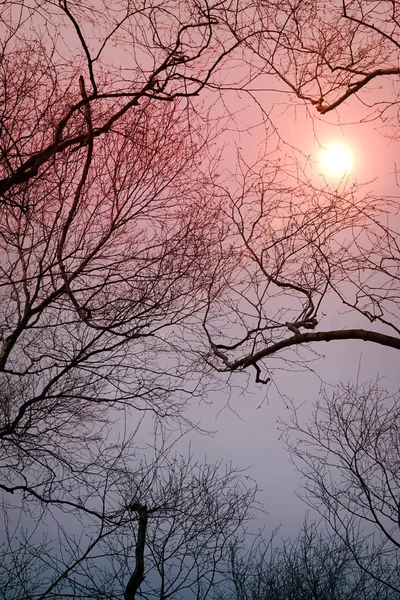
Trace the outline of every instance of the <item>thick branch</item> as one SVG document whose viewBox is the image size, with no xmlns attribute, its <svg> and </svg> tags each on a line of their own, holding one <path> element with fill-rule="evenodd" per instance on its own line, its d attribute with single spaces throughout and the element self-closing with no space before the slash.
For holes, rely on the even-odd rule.
<svg viewBox="0 0 400 600">
<path fill-rule="evenodd" d="M 148 513 L 147 506 L 136 503 L 131 506 L 131 508 L 138 513 L 138 532 L 135 549 L 135 569 L 129 580 L 125 590 L 124 597 L 125 600 L 135 600 L 136 594 L 137 591 L 144 579 L 144 552 L 145 548 Z"/>
<path fill-rule="evenodd" d="M 335 109 L 351 96 L 355 94 L 359 91 L 365 86 L 373 79 L 380 76 L 399 75 L 400 73 L 400 69 L 396 67 L 392 68 L 386 68 L 377 69 L 367 75 L 362 79 L 357 82 L 352 84 L 337 100 L 328 105 L 324 106 L 322 105 L 320 100 L 317 102 L 313 101 L 313 104 L 316 104 L 318 112 L 321 114 L 325 114 Z"/>
<path fill-rule="evenodd" d="M 228 370 L 235 370 L 242 369 L 255 365 L 261 360 L 278 352 L 283 349 L 302 344 L 318 342 L 326 342 L 338 340 L 361 340 L 375 343 L 400 350 L 400 338 L 391 336 L 377 332 L 360 329 L 352 329 L 348 330 L 338 330 L 323 332 L 300 333 L 271 345 L 256 352 L 248 355 L 235 361 L 229 361 L 225 354 L 220 351 L 218 345 L 213 344 L 213 349 L 216 355 L 223 360 Z"/>
</svg>

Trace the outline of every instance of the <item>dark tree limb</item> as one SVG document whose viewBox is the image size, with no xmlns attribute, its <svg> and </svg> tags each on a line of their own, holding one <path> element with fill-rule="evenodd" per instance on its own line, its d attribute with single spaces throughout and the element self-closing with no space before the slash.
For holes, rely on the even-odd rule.
<svg viewBox="0 0 400 600">
<path fill-rule="evenodd" d="M 125 590 L 124 597 L 125 600 L 135 600 L 136 593 L 144 579 L 144 553 L 145 547 L 148 516 L 148 511 L 146 506 L 139 503 L 133 503 L 130 508 L 138 513 L 138 532 L 135 549 L 135 569 L 129 580 Z"/>
<path fill-rule="evenodd" d="M 257 351 L 235 360 L 229 360 L 228 356 L 221 350 L 219 345 L 214 343 L 210 340 L 212 349 L 215 355 L 222 360 L 225 366 L 224 370 L 233 371 L 245 369 L 251 366 L 256 367 L 256 381 L 262 383 L 268 383 L 269 378 L 264 381 L 260 379 L 260 370 L 258 366 L 258 362 L 287 348 L 295 346 L 318 342 L 325 342 L 345 340 L 360 340 L 370 342 L 400 350 L 400 338 L 377 332 L 360 329 L 345 329 L 321 332 L 303 333 L 300 332 L 288 338 L 279 341 Z"/>
</svg>

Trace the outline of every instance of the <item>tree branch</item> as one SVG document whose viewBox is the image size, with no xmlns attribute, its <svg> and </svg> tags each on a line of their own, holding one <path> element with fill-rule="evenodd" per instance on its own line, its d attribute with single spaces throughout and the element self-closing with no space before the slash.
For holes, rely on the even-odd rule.
<svg viewBox="0 0 400 600">
<path fill-rule="evenodd" d="M 275 343 L 265 348 L 234 361 L 230 361 L 225 354 L 221 352 L 218 345 L 212 343 L 212 347 L 216 356 L 222 359 L 227 369 L 233 371 L 246 368 L 250 366 L 255 366 L 259 361 L 280 351 L 286 348 L 303 344 L 318 342 L 326 342 L 344 340 L 358 340 L 367 341 L 400 350 L 400 339 L 395 337 L 377 332 L 360 329 L 351 329 L 349 330 L 336 330 L 324 332 L 300 333 L 288 338 Z"/>
<path fill-rule="evenodd" d="M 146 505 L 142 505 L 139 503 L 134 503 L 130 508 L 138 513 L 138 533 L 135 548 L 135 569 L 129 580 L 125 590 L 124 597 L 125 600 L 135 600 L 136 593 L 144 579 L 144 555 L 148 516 L 148 511 Z"/>
</svg>

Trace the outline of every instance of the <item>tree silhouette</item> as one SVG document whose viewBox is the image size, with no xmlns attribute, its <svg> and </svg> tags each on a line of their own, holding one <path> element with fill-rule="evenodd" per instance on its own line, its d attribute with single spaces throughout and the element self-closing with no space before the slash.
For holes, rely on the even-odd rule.
<svg viewBox="0 0 400 600">
<path fill-rule="evenodd" d="M 393 586 L 398 579 L 397 573 L 392 573 L 391 587 L 371 576 L 360 568 L 353 554 L 353 550 L 367 553 L 370 549 L 359 540 L 354 548 L 350 548 L 334 533 L 329 532 L 322 528 L 320 523 L 305 522 L 300 532 L 294 539 L 277 540 L 279 529 L 273 533 L 270 539 L 256 539 L 250 547 L 241 547 L 240 543 L 232 544 L 226 588 L 217 588 L 217 600 L 306 600 L 334 600 L 338 598 L 345 600 L 394 600 L 398 592 Z M 387 567 L 385 556 L 377 552 L 373 557 L 376 568 L 376 575 Z"/>
<path fill-rule="evenodd" d="M 399 256 L 395 198 L 378 198 L 357 186 L 316 186 L 299 164 L 276 160 L 265 150 L 252 164 L 239 154 L 232 174 L 226 171 L 221 150 L 214 149 L 219 134 L 236 119 L 225 106 L 225 90 L 254 98 L 253 83 L 264 76 L 277 77 L 298 99 L 315 105 L 322 115 L 369 88 L 375 80 L 398 75 L 397 3 L 336 3 L 330 13 L 320 1 L 234 3 L 230 0 L 69 1 L 5 0 L 0 6 L 0 286 L 0 486 L 8 515 L 10 497 L 26 517 L 39 513 L 42 524 L 53 514 L 63 536 L 60 569 L 36 596 L 50 599 L 97 548 L 113 537 L 124 549 L 128 569 L 119 565 L 114 577 L 124 576 L 123 590 L 132 576 L 131 598 L 144 582 L 146 544 L 152 542 L 152 566 L 162 581 L 160 597 L 177 592 L 176 568 L 193 594 L 205 595 L 199 562 L 189 571 L 176 545 L 167 587 L 165 576 L 169 545 L 175 543 L 177 516 L 157 514 L 159 536 L 150 537 L 154 506 L 141 496 L 121 506 L 116 503 L 120 475 L 126 483 L 127 448 L 135 455 L 135 436 L 149 414 L 157 423 L 186 425 L 184 410 L 192 399 L 203 399 L 211 370 L 229 372 L 254 367 L 256 383 L 269 383 L 275 367 L 309 364 L 308 347 L 335 340 L 363 340 L 400 350 L 398 307 Z M 13 545 L 5 553 L 19 568 L 22 597 L 36 576 L 32 556 L 43 548 L 26 535 L 21 537 L 21 557 L 29 567 L 24 572 Z M 64 525 L 61 514 L 76 514 L 83 528 L 93 520 L 96 533 L 81 550 Z M 200 535 L 210 558 L 205 575 L 214 581 L 219 544 L 212 549 L 205 532 L 194 529 L 194 505 L 179 516 Z M 324 309 L 331 301 L 350 310 L 337 330 L 325 327 Z M 385 118 L 397 104 L 396 89 L 372 114 Z M 198 549 L 186 528 L 182 548 L 194 558 Z M 201 517 L 225 549 L 226 538 L 202 512 Z M 125 530 L 133 525 L 137 541 L 126 545 Z M 101 594 L 111 593 L 104 582 Z M 94 574 L 84 567 L 89 582 Z"/>
<path fill-rule="evenodd" d="M 222 328 L 210 310 L 204 324 L 213 356 L 209 361 L 221 371 L 237 371 L 254 367 L 256 382 L 268 384 L 275 368 L 286 368 L 291 364 L 305 366 L 325 342 L 360 340 L 399 350 L 398 289 L 399 265 L 397 198 L 379 195 L 345 181 L 323 185 L 317 184 L 300 162 L 294 165 L 267 155 L 260 162 L 249 166 L 244 158 L 237 170 L 237 181 L 225 191 L 231 206 L 230 217 L 243 261 L 223 308 L 219 305 L 218 314 L 225 309 L 226 327 Z M 308 115 L 319 114 L 321 118 L 330 111 L 342 108 L 346 101 L 359 99 L 360 121 L 376 119 L 390 138 L 396 139 L 398 124 L 398 91 L 396 83 L 399 71 L 398 6 L 396 2 L 365 3 L 354 0 L 330 3 L 329 7 L 321 0 L 299 0 L 295 2 L 253 2 L 249 11 L 254 34 L 243 40 L 254 69 L 265 82 L 278 78 L 288 94 L 310 108 Z M 324 316 L 340 311 L 340 304 L 347 311 L 337 329 L 325 327 Z M 244 38 L 250 24 L 243 16 L 240 30 Z"/>
<path fill-rule="evenodd" d="M 169 439 L 160 444 L 158 436 L 158 446 L 137 460 L 131 458 L 137 450 L 136 439 L 115 449 L 114 461 L 109 450 L 103 469 L 104 479 L 93 477 L 91 481 L 87 472 L 79 490 L 93 508 L 92 512 L 67 511 L 68 507 L 58 504 L 51 505 L 40 515 L 36 506 L 29 514 L 25 505 L 4 508 L 5 525 L 0 554 L 1 558 L 0 575 L 1 588 L 0 597 L 9 600 L 25 598 L 44 599 L 66 597 L 80 599 L 88 598 L 109 599 L 142 597 L 146 598 L 193 597 L 212 598 L 229 554 L 230 542 L 243 536 L 248 522 L 258 507 L 256 500 L 257 486 L 243 473 L 229 465 L 195 460 L 190 451 L 185 458 L 176 453 Z M 26 514 L 33 517 L 25 522 Z"/>
<path fill-rule="evenodd" d="M 204 320 L 204 326 L 212 352 L 208 359 L 216 368 L 225 371 L 237 371 L 254 367 L 258 383 L 268 383 L 275 368 L 293 365 L 306 366 L 313 352 L 318 352 L 322 342 L 353 340 L 366 341 L 398 350 L 400 346 L 400 326 L 397 309 L 398 269 L 398 256 L 396 214 L 397 200 L 363 193 L 359 185 L 337 189 L 328 186 L 316 187 L 311 180 L 292 175 L 282 166 L 260 162 L 239 175 L 236 186 L 224 189 L 230 208 L 231 227 L 235 236 L 238 265 L 231 280 L 226 282 L 226 294 L 215 302 L 219 310 L 209 309 Z M 346 310 L 335 329 L 326 328 L 324 316 L 338 313 L 343 306 Z M 225 326 L 221 327 L 220 314 L 225 314 Z"/>
<path fill-rule="evenodd" d="M 373 3 L 366 3 L 359 0 L 338 0 L 327 6 L 323 0 L 297 0 L 293 2 L 253 2 L 254 16 L 259 35 L 246 41 L 264 65 L 264 70 L 278 77 L 295 97 L 313 106 L 321 116 L 340 107 L 354 96 L 360 99 L 363 112 L 368 119 L 380 117 L 396 129 L 398 125 L 397 111 L 398 91 L 396 80 L 399 73 L 399 3 L 389 0 L 381 0 Z M 373 100 L 369 101 L 371 91 L 378 93 Z"/>
<path fill-rule="evenodd" d="M 52 597 L 59 583 L 67 578 L 112 530 L 123 525 L 125 516 L 115 505 L 114 490 L 127 444 L 133 453 L 135 435 L 148 412 L 159 423 L 186 425 L 183 410 L 193 398 L 202 398 L 205 366 L 196 354 L 188 357 L 186 339 L 218 288 L 218 273 L 232 263 L 222 213 L 223 204 L 214 191 L 215 166 L 210 150 L 220 126 L 210 120 L 198 96 L 207 87 L 220 85 L 218 70 L 239 44 L 220 18 L 226 11 L 226 3 L 170 2 L 48 2 L 8 1 L 1 3 L 0 222 L 0 457 L 0 487 L 6 499 L 46 525 L 52 517 L 65 532 L 60 552 L 69 558 L 39 597 Z M 78 550 L 62 519 L 63 512 L 82 520 L 82 530 L 94 519 L 96 535 Z M 132 596 L 143 578 L 143 565 L 138 563 Z M 142 542 L 135 553 L 138 561 L 143 550 Z"/>
<path fill-rule="evenodd" d="M 359 566 L 369 575 L 386 584 L 391 589 L 398 594 L 400 589 L 397 577 L 400 545 L 399 530 L 399 472 L 398 468 L 399 408 L 398 394 L 392 396 L 376 383 L 362 385 L 352 384 L 339 386 L 334 393 L 324 395 L 318 403 L 310 421 L 304 425 L 294 408 L 291 413 L 291 420 L 286 429 L 289 448 L 295 462 L 304 477 L 305 501 L 320 512 L 353 555 Z M 385 569 L 379 568 L 379 556 L 385 557 L 386 565 Z"/>
</svg>

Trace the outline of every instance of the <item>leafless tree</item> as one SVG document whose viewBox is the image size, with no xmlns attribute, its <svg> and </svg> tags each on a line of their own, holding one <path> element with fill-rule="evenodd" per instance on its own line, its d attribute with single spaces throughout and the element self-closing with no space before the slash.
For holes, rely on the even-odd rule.
<svg viewBox="0 0 400 600">
<path fill-rule="evenodd" d="M 105 407 L 151 411 L 160 417 L 177 417 L 191 396 L 203 393 L 199 381 L 203 366 L 184 358 L 183 329 L 191 326 L 217 288 L 218 272 L 224 268 L 224 229 L 219 200 L 212 191 L 213 166 L 207 158 L 207 142 L 216 134 L 190 102 L 212 78 L 216 68 L 237 42 L 223 42 L 215 31 L 219 4 L 177 3 L 13 2 L 1 3 L 2 42 L 1 180 L 0 248 L 1 322 L 0 378 L 1 400 L 1 488 L 9 492 L 23 491 L 48 501 L 58 483 L 53 471 L 65 468 L 70 474 L 87 452 L 88 441 L 96 439 L 110 415 L 105 413 Z"/>
<path fill-rule="evenodd" d="M 8 600 L 25 598 L 46 600 L 67 596 L 79 600 L 86 598 L 141 598 L 208 598 L 219 581 L 219 575 L 229 552 L 229 543 L 234 537 L 243 535 L 248 521 L 258 507 L 256 500 L 257 487 L 245 474 L 228 465 L 196 461 L 190 453 L 184 457 L 174 453 L 166 446 L 158 449 L 146 459 L 134 461 L 128 453 L 133 449 L 126 447 L 109 466 L 107 487 L 91 495 L 92 514 L 62 513 L 59 506 L 51 507 L 33 524 L 28 521 L 19 524 L 14 517 L 8 519 L 2 548 L 1 587 L 0 597 Z M 44 533 L 53 523 L 52 532 Z"/>
<path fill-rule="evenodd" d="M 2 148 L 3 161 L 0 192 L 5 203 L 27 208 L 18 196 L 30 187 L 59 156 L 78 151 L 81 166 L 90 159 L 96 139 L 108 136 L 123 118 L 132 120 L 137 111 L 151 103 L 169 104 L 197 97 L 206 86 L 218 87 L 222 84 L 218 71 L 230 54 L 240 43 L 225 25 L 226 12 L 234 16 L 235 2 L 199 2 L 191 0 L 163 2 L 99 1 L 71 2 L 67 0 L 48 2 L 37 0 L 12 1 L 2 2 L 1 21 L 3 26 L 2 49 L 3 95 L 2 131 L 3 135 Z"/>
<path fill-rule="evenodd" d="M 236 243 L 235 250 L 240 260 L 231 281 L 226 282 L 226 293 L 207 312 L 204 325 L 211 349 L 209 361 L 221 370 L 235 371 L 254 367 L 257 382 L 268 383 L 275 368 L 305 367 L 321 347 L 321 342 L 352 340 L 367 341 L 400 350 L 397 294 L 398 282 L 398 238 L 395 219 L 396 199 L 379 198 L 363 192 L 359 187 L 317 188 L 299 169 L 293 176 L 284 166 L 270 162 L 249 167 L 243 164 L 243 171 L 238 173 L 237 185 L 223 188 L 230 208 L 229 217 Z M 324 326 L 324 316 L 334 311 L 336 316 L 344 305 L 347 311 L 340 318 L 340 326 L 332 330 Z M 362 328 L 361 316 L 368 327 Z"/>
<path fill-rule="evenodd" d="M 146 502 L 149 513 L 149 523 L 147 535 L 146 569 L 149 574 L 145 585 L 141 590 L 143 597 L 165 599 L 170 598 L 208 598 L 219 581 L 220 572 L 229 552 L 229 543 L 236 536 L 242 535 L 249 520 L 257 506 L 256 499 L 256 486 L 245 474 L 221 463 L 213 464 L 197 462 L 190 455 L 186 457 L 175 457 L 152 472 L 152 489 Z M 144 489 L 141 485 L 131 491 L 134 497 Z"/>
<path fill-rule="evenodd" d="M 124 474 L 122 455 L 132 444 L 144 414 L 151 413 L 158 421 L 180 419 L 190 399 L 202 397 L 204 365 L 195 352 L 188 358 L 192 329 L 220 287 L 219 273 L 233 263 L 223 217 L 223 198 L 215 193 L 215 166 L 210 148 L 222 124 L 212 120 L 199 95 L 207 86 L 217 96 L 224 80 L 219 71 L 240 44 L 222 18 L 235 4 L 231 2 L 142 2 L 7 0 L 0 7 L 1 40 L 0 83 L 0 485 L 5 505 L 19 506 L 24 516 L 16 529 L 14 518 L 7 522 L 16 539 L 22 539 L 21 552 L 10 546 L 7 556 L 17 565 L 37 543 L 28 532 L 23 536 L 24 519 L 53 520 L 63 537 L 53 565 L 41 560 L 41 544 L 28 559 L 28 569 L 15 570 L 21 597 L 54 597 L 65 581 L 73 582 L 73 574 L 112 533 L 134 520 L 134 531 L 140 532 L 136 548 L 136 570 L 131 545 L 126 576 L 133 577 L 129 597 L 134 595 L 143 577 L 144 533 L 148 534 L 155 506 L 140 499 L 130 509 L 116 505 L 118 478 Z M 77 540 L 69 532 L 68 519 L 74 514 L 83 531 L 92 519 L 94 535 Z M 39 592 L 31 588 L 41 567 L 44 583 Z"/>
<path fill-rule="evenodd" d="M 319 114 L 323 115 L 339 107 L 353 97 L 359 98 L 364 113 L 362 121 L 380 116 L 396 128 L 390 132 L 396 137 L 398 124 L 397 108 L 399 96 L 397 81 L 399 73 L 399 37 L 400 31 L 399 18 L 400 12 L 398 1 L 382 0 L 372 3 L 367 3 L 360 0 L 336 0 L 328 5 L 322 0 L 269 1 L 261 2 L 256 1 L 251 3 L 257 34 L 246 41 L 257 57 L 265 73 L 275 74 L 295 97 L 315 107 Z M 371 90 L 378 94 L 374 99 L 370 98 Z"/>
<path fill-rule="evenodd" d="M 339 537 L 322 529 L 320 524 L 305 522 L 297 538 L 277 541 L 277 530 L 268 542 L 256 538 L 251 548 L 242 548 L 238 545 L 232 545 L 226 588 L 217 590 L 217 600 L 376 600 L 381 599 L 390 600 L 396 598 L 396 593 L 383 583 L 378 581 L 360 569 L 350 549 L 343 543 Z M 358 550 L 363 545 L 359 541 Z"/>
<path fill-rule="evenodd" d="M 143 581 L 146 556 L 158 574 L 160 597 L 167 597 L 184 584 L 201 597 L 214 580 L 219 546 L 211 548 L 210 528 L 219 544 L 225 544 L 224 532 L 217 525 L 198 531 L 185 507 L 181 510 L 188 527 L 185 553 L 197 557 L 190 531 L 207 549 L 210 563 L 189 567 L 182 557 L 181 520 L 158 511 L 161 499 L 139 497 L 118 511 L 108 491 L 117 487 L 122 449 L 112 420 L 123 419 L 130 441 L 143 414 L 150 412 L 160 419 L 178 418 L 190 398 L 202 396 L 203 373 L 208 364 L 227 372 L 254 366 L 257 382 L 268 382 L 274 359 L 306 364 L 308 358 L 296 350 L 315 342 L 358 338 L 400 349 L 397 308 L 398 252 L 396 227 L 385 219 L 391 203 L 360 196 L 358 189 L 316 189 L 299 169 L 291 180 L 285 165 L 270 160 L 264 168 L 239 166 L 237 183 L 218 177 L 209 142 L 218 134 L 218 125 L 199 95 L 206 90 L 213 102 L 223 88 L 245 89 L 261 70 L 249 60 L 258 53 L 268 70 L 291 85 L 282 54 L 288 30 L 291 47 L 296 25 L 309 3 L 298 2 L 285 20 L 277 3 L 239 3 L 228 1 L 173 0 L 141 2 L 8 0 L 1 3 L 0 194 L 0 490 L 16 499 L 29 516 L 38 511 L 58 512 L 55 521 L 62 528 L 61 512 L 77 511 L 78 519 L 94 519 L 100 528 L 84 550 L 89 553 L 134 523 L 137 564 L 129 563 L 133 596 Z M 324 302 L 329 295 L 385 329 L 322 329 Z M 67 534 L 61 582 L 67 579 L 84 560 Z M 355 93 L 373 79 L 360 51 L 358 58 L 366 84 L 357 84 L 360 73 L 347 69 L 343 82 Z M 299 82 L 291 84 L 297 95 L 325 108 L 325 99 L 303 87 L 304 67 Z M 384 43 L 383 26 L 376 32 L 363 12 L 366 27 Z M 55 594 L 59 582 L 54 577 L 42 594 Z M 354 12 L 343 15 L 352 27 L 359 28 Z M 242 70 L 228 69 L 230 58 L 241 60 Z M 264 57 L 263 43 L 276 50 Z M 152 535 L 152 518 L 162 536 Z M 182 486 L 184 501 L 193 497 Z M 334 95 L 338 84 L 328 81 Z M 144 555 L 146 537 L 152 544 Z M 261 363 L 269 358 L 265 374 Z M 388 49 L 383 60 L 393 59 Z"/>
<path fill-rule="evenodd" d="M 345 184 L 318 186 L 300 164 L 274 163 L 270 156 L 262 164 L 238 168 L 238 185 L 225 190 L 231 206 L 230 218 L 244 259 L 225 304 L 224 323 L 209 312 L 205 325 L 215 366 L 226 372 L 254 368 L 257 382 L 269 382 L 275 367 L 286 368 L 291 364 L 306 367 L 322 346 L 321 342 L 352 340 L 367 341 L 395 349 L 400 349 L 398 309 L 399 254 L 398 199 Z M 348 99 L 358 97 L 364 109 L 359 121 L 380 117 L 390 137 L 397 138 L 398 118 L 399 31 L 397 2 L 382 1 L 367 3 L 356 0 L 332 2 L 328 6 L 321 0 L 297 0 L 293 2 L 272 2 L 252 2 L 241 14 L 232 33 L 242 40 L 249 53 L 244 56 L 259 77 L 259 93 L 273 76 L 282 82 L 281 91 L 292 92 L 297 100 L 315 107 L 321 117 L 328 112 L 340 108 Z M 328 329 L 324 322 L 324 315 L 339 312 L 341 304 L 346 313 L 337 329 Z M 368 90 L 373 90 L 375 94 L 369 101 Z"/>
<path fill-rule="evenodd" d="M 371 385 L 341 385 L 333 395 L 326 394 L 318 403 L 310 423 L 303 426 L 295 410 L 287 430 L 290 450 L 297 465 L 304 477 L 305 499 L 321 513 L 352 552 L 358 564 L 369 574 L 384 582 L 399 594 L 398 568 L 400 543 L 399 530 L 399 420 L 400 416 L 398 395 L 391 395 L 376 383 Z M 375 555 L 368 552 L 368 547 L 380 548 L 378 554 L 385 557 L 386 569 L 374 571 Z M 359 548 L 359 541 L 363 541 L 364 551 Z"/>
</svg>

